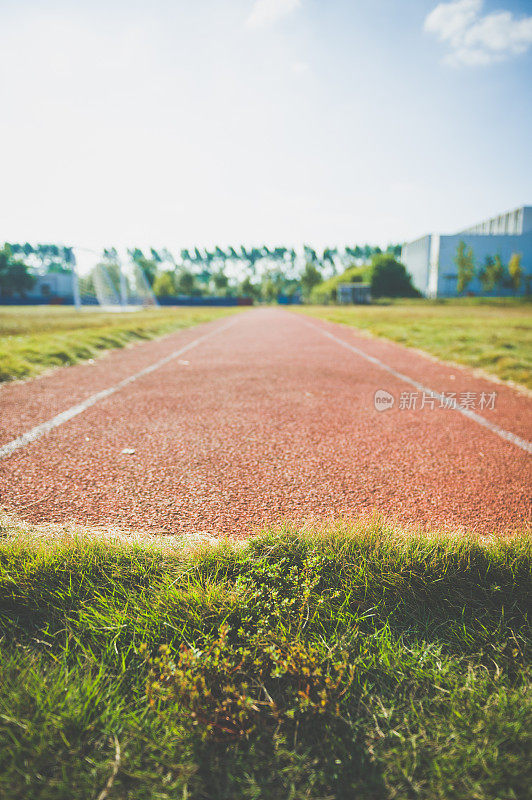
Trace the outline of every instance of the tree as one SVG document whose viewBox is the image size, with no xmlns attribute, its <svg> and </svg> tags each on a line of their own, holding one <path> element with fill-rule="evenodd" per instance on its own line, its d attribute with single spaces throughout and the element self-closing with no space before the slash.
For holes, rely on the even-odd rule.
<svg viewBox="0 0 532 800">
<path fill-rule="evenodd" d="M 389 244 L 387 247 L 386 252 L 387 254 L 391 254 L 398 258 L 401 256 L 402 246 L 399 244 Z"/>
<path fill-rule="evenodd" d="M 162 248 L 160 252 L 160 256 L 163 262 L 169 264 L 176 265 L 175 259 L 171 251 L 166 248 Z"/>
<path fill-rule="evenodd" d="M 479 274 L 479 278 L 484 291 L 489 292 L 493 290 L 496 282 L 495 275 L 495 261 L 493 257 L 488 255 L 485 259 L 484 265 Z"/>
<path fill-rule="evenodd" d="M 521 278 L 519 280 L 519 268 L 516 275 L 517 285 L 515 285 L 511 276 L 507 274 L 506 268 L 499 253 L 494 257 L 487 255 L 483 267 L 479 273 L 479 278 L 483 288 L 487 292 L 492 291 L 497 286 L 515 286 L 516 290 L 520 287 L 523 274 L 521 269 Z M 514 262 L 513 268 L 520 267 L 520 257 L 518 255 L 519 263 Z M 510 265 L 508 265 L 508 272 L 510 269 Z"/>
<path fill-rule="evenodd" d="M 302 288 L 304 296 L 308 298 L 311 293 L 313 288 L 322 282 L 322 276 L 320 270 L 316 267 L 314 263 L 307 261 L 307 262 L 300 278 Z"/>
<path fill-rule="evenodd" d="M 71 267 L 76 264 L 75 263 L 75 257 L 74 252 L 72 247 L 64 247 L 64 257 L 65 263 Z"/>
<path fill-rule="evenodd" d="M 521 254 L 513 253 L 508 264 L 508 270 L 512 286 L 516 292 L 520 289 L 523 281 L 524 273 L 521 263 Z"/>
<path fill-rule="evenodd" d="M 337 251 L 330 248 L 324 248 L 323 255 L 321 260 L 323 265 L 325 262 L 329 262 L 331 266 L 334 274 L 336 271 L 334 257 Z"/>
<path fill-rule="evenodd" d="M 313 263 L 318 262 L 317 252 L 310 246 L 304 245 L 303 249 L 305 258 L 307 262 Z"/>
<path fill-rule="evenodd" d="M 505 280 L 506 269 L 501 257 L 500 254 L 497 254 L 494 259 L 494 263 L 493 270 L 494 280 L 495 284 L 500 286 L 504 285 L 506 278 Z"/>
<path fill-rule="evenodd" d="M 165 271 L 158 274 L 155 279 L 152 287 L 154 294 L 158 297 L 165 297 L 174 296 L 177 292 L 174 273 L 170 271 Z"/>
<path fill-rule="evenodd" d="M 11 263 L 8 269 L 8 284 L 10 293 L 19 294 L 22 298 L 31 289 L 36 279 L 31 275 L 29 273 L 26 266 L 23 262 L 16 261 Z"/>
<path fill-rule="evenodd" d="M 35 278 L 30 274 L 26 265 L 22 261 L 14 260 L 9 245 L 5 245 L 0 251 L 0 294 L 7 296 L 14 294 L 18 294 L 24 296 L 26 292 L 30 290 L 34 284 Z"/>
<path fill-rule="evenodd" d="M 282 270 L 278 268 L 274 268 L 268 270 L 263 273 L 261 283 L 261 294 L 263 299 L 268 302 L 274 302 L 284 291 L 286 283 L 286 277 Z"/>
<path fill-rule="evenodd" d="M 177 277 L 176 284 L 177 293 L 189 296 L 195 292 L 195 276 L 189 271 L 184 269 L 179 272 Z"/>
<path fill-rule="evenodd" d="M 263 258 L 263 254 L 261 249 L 254 247 L 248 253 L 248 257 L 250 258 L 252 266 L 254 273 L 256 270 L 256 264 Z"/>
<path fill-rule="evenodd" d="M 66 267 L 60 263 L 52 263 L 48 266 L 47 273 L 64 274 L 69 274 L 72 270 L 68 267 Z"/>
<path fill-rule="evenodd" d="M 373 256 L 372 262 L 371 283 L 371 292 L 373 297 L 415 297 L 420 295 L 417 289 L 412 285 L 411 278 L 404 265 L 389 254 L 378 254 Z"/>
<path fill-rule="evenodd" d="M 132 260 L 138 262 L 139 258 L 144 258 L 144 255 L 141 249 L 137 248 L 131 248 L 133 249 L 128 249 L 128 253 L 132 259 Z"/>
<path fill-rule="evenodd" d="M 138 265 L 142 271 L 150 287 L 153 286 L 158 270 L 156 262 L 141 255 L 136 261 Z"/>
<path fill-rule="evenodd" d="M 271 277 L 267 277 L 262 281 L 261 290 L 262 298 L 267 302 L 274 302 L 278 295 L 278 290 L 274 282 Z"/>
<path fill-rule="evenodd" d="M 458 292 L 463 292 L 471 282 L 475 274 L 475 266 L 473 252 L 472 248 L 467 248 L 465 242 L 461 240 L 458 245 L 455 258 L 454 260 L 458 271 L 458 277 L 457 286 Z"/>
<path fill-rule="evenodd" d="M 206 269 L 204 269 L 195 275 L 196 281 L 206 286 L 210 283 L 212 276 L 212 272 Z"/>
<path fill-rule="evenodd" d="M 246 297 L 250 297 L 257 300 L 260 295 L 260 288 L 251 282 L 251 281 L 248 275 L 241 283 L 239 287 L 239 292 L 241 296 Z"/>
<path fill-rule="evenodd" d="M 214 283 L 215 291 L 224 293 L 228 290 L 229 279 L 223 270 L 221 269 L 214 273 L 213 272 L 212 278 Z"/>
<path fill-rule="evenodd" d="M 141 249 L 137 248 L 128 249 L 128 253 L 131 258 L 141 269 L 150 287 L 152 287 L 156 277 L 158 270 L 156 261 L 146 257 Z M 152 251 L 152 253 L 157 251 Z"/>
</svg>

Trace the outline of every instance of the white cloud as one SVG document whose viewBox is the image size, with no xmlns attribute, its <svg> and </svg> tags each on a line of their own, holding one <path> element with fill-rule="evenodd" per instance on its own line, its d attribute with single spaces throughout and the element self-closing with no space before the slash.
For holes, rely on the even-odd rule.
<svg viewBox="0 0 532 800">
<path fill-rule="evenodd" d="M 452 2 L 439 3 L 426 18 L 424 27 L 427 32 L 435 34 L 442 41 L 449 45 L 450 50 L 444 61 L 453 65 L 485 65 L 504 60 L 509 57 L 525 53 L 532 45 L 532 16 L 517 18 L 509 11 L 498 11 L 482 15 L 483 0 L 452 0 Z"/>
<path fill-rule="evenodd" d="M 273 24 L 283 17 L 299 8 L 302 0 L 255 0 L 253 7 L 247 21 L 248 27 L 258 28 Z"/>
</svg>

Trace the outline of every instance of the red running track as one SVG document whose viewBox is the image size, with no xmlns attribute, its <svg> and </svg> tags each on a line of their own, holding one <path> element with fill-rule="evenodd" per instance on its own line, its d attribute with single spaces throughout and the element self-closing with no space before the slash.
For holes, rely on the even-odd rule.
<svg viewBox="0 0 532 800">
<path fill-rule="evenodd" d="M 392 520 L 435 528 L 461 527 L 483 533 L 512 531 L 530 523 L 531 458 L 525 450 L 450 408 L 403 409 L 398 406 L 401 392 L 416 392 L 414 387 L 338 343 L 337 338 L 437 392 L 474 393 L 477 413 L 511 434 L 532 441 L 532 400 L 526 395 L 387 341 L 368 338 L 351 329 L 285 311 L 269 309 L 247 312 L 215 322 L 123 350 L 113 351 L 93 363 L 60 369 L 38 379 L 1 387 L 0 447 L 90 396 L 135 374 L 204 335 L 211 334 L 187 352 L 115 392 L 58 427 L 0 460 L 0 503 L 5 510 L 26 520 L 137 528 L 174 533 L 249 534 L 257 527 L 282 520 L 312 520 L 342 516 L 355 518 L 378 512 Z M 395 395 L 395 407 L 383 412 L 375 411 L 374 394 L 380 388 Z M 480 395 L 498 392 L 494 409 L 479 410 Z"/>
</svg>

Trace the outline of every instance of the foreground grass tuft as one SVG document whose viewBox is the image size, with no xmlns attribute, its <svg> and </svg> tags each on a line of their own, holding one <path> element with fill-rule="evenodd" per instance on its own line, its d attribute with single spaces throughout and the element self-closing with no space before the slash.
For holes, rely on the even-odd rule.
<svg viewBox="0 0 532 800">
<path fill-rule="evenodd" d="M 96 798 L 104 788 L 108 798 L 368 798 L 525 799 L 530 787 L 530 632 L 527 615 L 530 601 L 532 549 L 529 539 L 519 537 L 484 544 L 472 539 L 403 536 L 374 524 L 352 529 L 345 525 L 321 535 L 284 530 L 270 532 L 239 548 L 226 544 L 186 553 L 181 546 L 109 544 L 88 540 L 39 541 L 7 529 L 0 545 L 0 603 L 3 636 L 0 651 L 0 795 L 11 798 Z"/>
<path fill-rule="evenodd" d="M 162 308 L 125 313 L 103 312 L 91 309 L 78 312 L 73 308 L 20 306 L 22 307 L 1 307 L 0 312 L 0 382 L 31 377 L 53 367 L 70 365 L 91 358 L 108 349 L 120 348 L 132 343 L 151 339 L 202 323 L 217 319 L 237 311 L 237 307 L 219 308 L 208 307 L 200 308 Z"/>
</svg>

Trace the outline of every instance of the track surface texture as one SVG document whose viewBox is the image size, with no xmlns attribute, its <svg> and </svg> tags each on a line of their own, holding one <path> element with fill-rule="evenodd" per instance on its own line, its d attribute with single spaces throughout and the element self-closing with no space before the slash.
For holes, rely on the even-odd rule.
<svg viewBox="0 0 532 800">
<path fill-rule="evenodd" d="M 356 518 L 378 512 L 397 522 L 436 528 L 468 529 L 484 533 L 504 533 L 530 524 L 531 457 L 526 451 L 448 407 L 400 408 L 400 394 L 415 389 L 327 336 L 327 332 L 438 392 L 475 393 L 477 412 L 506 431 L 532 441 L 532 399 L 516 390 L 478 377 L 466 369 L 445 365 L 396 344 L 364 336 L 351 329 L 281 310 L 258 309 L 143 344 L 110 353 L 92 363 L 60 369 L 40 378 L 0 388 L 0 446 L 74 405 L 136 373 L 209 333 L 196 347 L 111 394 L 58 427 L 0 460 L 0 503 L 5 510 L 25 520 L 113 526 L 176 533 L 202 532 L 246 536 L 259 526 L 284 520 L 307 521 L 341 516 Z M 395 407 L 380 413 L 374 407 L 374 393 L 381 388 L 395 395 Z M 480 394 L 497 393 L 494 409 L 479 409 Z"/>
</svg>

